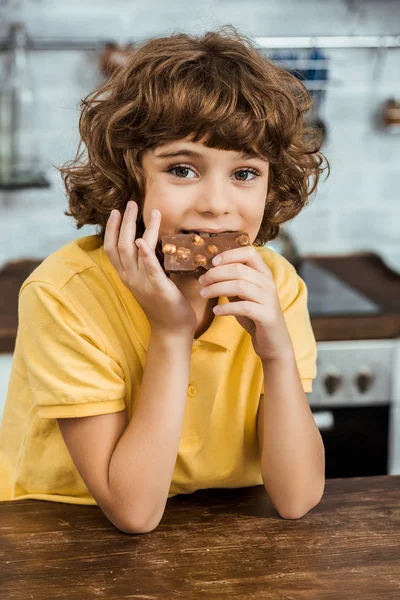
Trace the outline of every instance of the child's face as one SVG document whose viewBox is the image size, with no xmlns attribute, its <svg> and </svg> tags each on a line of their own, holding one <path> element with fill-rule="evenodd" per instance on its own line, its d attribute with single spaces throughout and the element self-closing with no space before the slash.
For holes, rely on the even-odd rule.
<svg viewBox="0 0 400 600">
<path fill-rule="evenodd" d="M 201 230 L 207 228 L 214 230 L 247 231 L 253 244 L 259 230 L 263 216 L 268 187 L 268 161 L 257 158 L 239 158 L 237 151 L 228 151 L 209 148 L 198 142 L 191 142 L 184 138 L 146 151 L 143 155 L 143 166 L 146 176 L 146 193 L 143 212 L 143 219 L 146 227 L 153 207 L 161 211 L 161 222 L 159 236 L 178 232 L 182 230 Z M 183 149 L 198 152 L 202 157 L 186 156 L 182 154 Z M 179 156 L 164 158 L 160 154 L 176 152 L 180 151 Z M 247 169 L 254 169 L 259 175 L 254 174 Z"/>
</svg>

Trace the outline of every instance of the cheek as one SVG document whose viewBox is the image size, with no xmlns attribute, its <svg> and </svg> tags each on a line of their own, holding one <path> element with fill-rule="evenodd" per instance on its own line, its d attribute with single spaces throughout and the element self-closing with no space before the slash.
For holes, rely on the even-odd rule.
<svg viewBox="0 0 400 600">
<path fill-rule="evenodd" d="M 145 199 L 145 204 L 143 210 L 142 217 L 145 225 L 147 228 L 150 218 L 151 211 L 153 207 L 154 206 L 151 206 Z"/>
<path fill-rule="evenodd" d="M 264 216 L 265 202 L 259 203 L 248 211 L 246 217 L 246 221 L 254 228 L 259 228 Z"/>
<path fill-rule="evenodd" d="M 249 229 L 250 229 L 249 233 L 251 238 L 251 243 L 254 243 L 260 229 L 263 220 L 265 203 L 263 203 L 262 206 L 258 206 L 256 210 L 251 211 L 251 213 L 247 215 L 247 219 L 246 220 L 249 224 Z"/>
</svg>

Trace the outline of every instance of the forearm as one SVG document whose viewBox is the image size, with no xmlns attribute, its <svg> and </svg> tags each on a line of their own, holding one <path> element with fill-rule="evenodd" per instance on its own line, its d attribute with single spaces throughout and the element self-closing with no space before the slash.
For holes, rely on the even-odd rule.
<svg viewBox="0 0 400 600">
<path fill-rule="evenodd" d="M 116 446 L 110 461 L 109 472 L 109 487 L 111 496 L 120 507 L 128 521 L 142 524 L 146 527 L 156 526 L 164 511 L 178 452 L 184 417 L 190 368 L 191 349 L 193 336 L 187 335 L 172 338 L 152 333 L 150 339 L 145 368 L 138 401 L 128 425 Z M 131 520 L 129 514 L 134 515 Z"/>
<path fill-rule="evenodd" d="M 264 485 L 271 500 L 281 516 L 288 518 L 299 518 L 318 503 L 323 493 L 325 481 L 325 455 L 323 442 L 304 392 L 293 352 L 289 352 L 287 358 L 268 363 L 263 362 L 265 396 L 264 398 L 263 433 L 263 446 L 261 460 L 261 467 Z"/>
</svg>

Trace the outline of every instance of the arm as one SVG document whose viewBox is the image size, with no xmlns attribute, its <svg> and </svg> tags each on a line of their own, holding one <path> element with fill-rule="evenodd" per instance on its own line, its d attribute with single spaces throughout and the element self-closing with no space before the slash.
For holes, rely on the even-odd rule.
<svg viewBox="0 0 400 600">
<path fill-rule="evenodd" d="M 154 332 L 151 336 L 138 404 L 128 426 L 115 449 L 111 458 L 109 468 L 109 490 L 118 503 L 122 503 L 129 514 L 136 515 L 137 521 L 150 528 L 155 528 L 160 521 L 164 512 L 178 452 L 185 411 L 190 368 L 191 349 L 193 336 L 177 337 L 165 337 Z"/>
<path fill-rule="evenodd" d="M 104 513 L 115 526 L 128 533 L 143 533 L 154 529 L 161 519 L 164 511 L 179 447 L 185 410 L 190 367 L 191 348 L 193 335 L 186 333 L 174 336 L 152 332 L 138 401 L 129 424 L 125 412 L 91 417 L 58 420 L 61 432 L 74 463 L 96 501 Z"/>
<path fill-rule="evenodd" d="M 269 496 L 280 515 L 284 518 L 300 518 L 319 502 L 323 494 L 325 482 L 325 456 L 323 442 L 303 389 L 293 352 L 289 352 L 287 358 L 282 358 L 272 361 L 263 361 L 264 381 L 264 389 L 269 392 L 261 396 L 257 424 L 261 461 L 261 468 L 264 485 Z"/>
</svg>

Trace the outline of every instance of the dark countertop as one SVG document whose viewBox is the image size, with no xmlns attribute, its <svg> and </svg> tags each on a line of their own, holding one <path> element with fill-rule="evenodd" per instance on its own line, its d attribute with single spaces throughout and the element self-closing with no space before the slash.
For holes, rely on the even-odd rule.
<svg viewBox="0 0 400 600">
<path fill-rule="evenodd" d="M 85 600 L 95 599 L 122 600 L 129 598 L 160 600 L 239 599 L 290 600 L 398 600 L 400 596 L 400 475 L 327 480 L 324 496 L 319 504 L 300 520 L 285 520 L 279 517 L 262 486 L 237 489 L 202 490 L 188 495 L 180 495 L 169 499 L 161 523 L 153 532 L 139 535 L 123 534 L 111 524 L 97 506 L 82 506 L 34 500 L 0 502 L 0 554 L 1 558 L 0 587 L 2 600 L 52 599 Z"/>
<path fill-rule="evenodd" d="M 400 275 L 389 268 L 379 256 L 371 252 L 364 252 L 345 255 L 331 255 L 327 256 L 309 255 L 305 258 L 311 259 L 324 268 L 363 294 L 378 305 L 381 310 L 380 314 L 352 316 L 311 316 L 312 327 L 317 341 L 337 341 L 371 339 L 388 339 L 400 337 Z"/>
<path fill-rule="evenodd" d="M 400 336 L 400 276 L 387 267 L 383 261 L 375 254 L 366 252 L 358 254 L 330 256 L 309 255 L 303 258 L 308 258 L 338 276 L 381 306 L 381 314 L 353 316 L 311 316 L 312 325 L 317 342 L 321 341 L 395 338 Z M 42 261 L 41 259 L 14 260 L 6 264 L 0 271 L 0 353 L 12 353 L 14 349 L 18 320 L 18 292 L 23 282 Z"/>
</svg>

